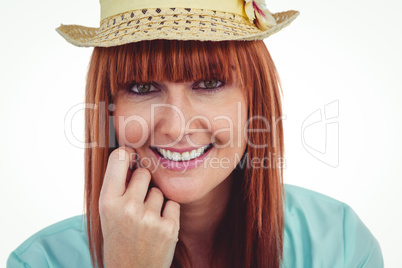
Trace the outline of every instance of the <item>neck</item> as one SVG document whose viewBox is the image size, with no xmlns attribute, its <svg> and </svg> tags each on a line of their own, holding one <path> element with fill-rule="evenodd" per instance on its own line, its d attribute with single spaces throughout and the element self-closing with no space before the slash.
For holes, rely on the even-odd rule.
<svg viewBox="0 0 402 268">
<path fill-rule="evenodd" d="M 200 200 L 197 201 L 190 204 L 181 204 L 180 221 L 180 238 L 185 244 L 188 249 L 191 253 L 196 253 L 196 255 L 208 255 L 214 241 L 214 235 L 218 227 L 226 212 L 230 196 L 232 180 L 232 176 L 230 176 L 214 189 L 206 196 Z"/>
</svg>

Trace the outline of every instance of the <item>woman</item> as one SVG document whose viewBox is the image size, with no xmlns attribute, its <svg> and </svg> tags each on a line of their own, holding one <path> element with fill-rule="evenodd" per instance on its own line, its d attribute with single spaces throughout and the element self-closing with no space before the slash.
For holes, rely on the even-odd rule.
<svg viewBox="0 0 402 268">
<path fill-rule="evenodd" d="M 280 118 L 279 88 L 271 60 L 262 42 L 222 42 L 215 44 L 207 42 L 159 41 L 134 43 L 114 48 L 95 48 L 89 72 L 89 90 L 91 90 L 91 79 L 102 85 L 111 85 L 110 95 L 115 106 L 113 110 L 114 127 L 119 145 L 129 146 L 124 150 L 139 157 L 137 161 L 148 169 L 135 170 L 126 192 L 138 175 L 139 179 L 146 180 L 141 186 L 142 190 L 132 196 L 145 196 L 150 179 L 159 188 L 151 188 L 145 203 L 145 208 L 134 208 L 135 204 L 125 204 L 146 220 L 148 203 L 156 203 L 156 214 L 160 214 L 164 195 L 168 200 L 163 211 L 169 214 L 165 217 L 175 221 L 173 243 L 173 249 L 177 239 L 179 207 L 181 203 L 180 240 L 178 251 L 186 246 L 196 267 L 206 267 L 209 254 L 216 253 L 222 260 L 222 254 L 232 254 L 245 248 L 227 250 L 229 239 L 233 239 L 228 245 L 242 245 L 265 228 L 264 241 L 269 241 L 274 253 L 282 242 L 279 234 L 283 232 L 282 204 L 274 199 L 281 198 L 280 168 L 257 168 L 247 167 L 249 174 L 244 174 L 247 165 L 237 174 L 233 172 L 243 155 L 250 154 L 249 159 L 260 159 L 269 154 L 281 155 L 283 150 L 281 139 L 275 140 L 269 136 L 259 141 L 260 132 L 250 130 L 265 130 L 264 121 L 258 118 L 249 121 L 250 138 L 246 138 L 248 99 L 257 107 L 258 115 L 250 108 L 249 117 Z M 89 202 L 92 223 L 89 227 L 95 234 L 111 227 L 103 226 L 102 211 L 106 218 L 119 218 L 125 215 L 115 214 L 124 204 L 113 204 L 106 193 L 109 180 L 112 176 L 107 174 L 119 172 L 111 165 L 121 152 L 113 151 L 109 161 L 102 190 L 100 194 L 100 218 L 97 214 L 99 190 L 86 193 L 94 198 Z M 265 198 L 254 196 L 256 191 L 267 191 L 268 202 L 243 208 L 243 204 L 235 204 L 243 198 L 240 190 L 243 186 L 252 198 Z M 199 156 L 189 161 L 166 160 L 170 151 L 174 159 L 174 152 L 184 150 L 191 153 L 191 148 L 205 148 Z M 103 172 L 96 178 L 88 178 L 87 189 L 100 189 Z M 107 148 L 88 148 L 88 155 L 102 154 L 106 163 L 109 154 Z M 125 183 L 129 153 L 121 164 L 120 185 Z M 240 230 L 245 227 L 251 229 L 253 225 L 259 225 L 249 239 Z M 251 79 L 240 71 L 250 69 L 257 76 Z M 278 256 L 274 255 L 261 261 L 279 262 Z M 151 236 L 145 241 L 153 241 L 149 248 L 161 242 Z M 276 134 L 282 136 L 282 125 L 278 122 Z M 133 229 L 139 230 L 148 229 L 138 222 Z M 137 84 L 132 81 L 159 81 L 146 84 Z M 271 88 L 272 97 L 265 93 L 263 88 Z M 108 82 L 106 71 L 116 82 Z M 223 245 L 211 246 L 215 240 Z M 273 80 L 256 83 L 264 80 L 264 76 Z M 231 266 L 226 262 L 217 267 Z M 95 103 L 96 99 L 88 99 L 88 103 Z M 103 164 L 90 163 L 97 168 Z M 116 196 L 127 195 L 124 190 Z M 105 106 L 109 105 L 108 99 L 104 98 Z M 88 144 L 96 141 L 88 137 Z M 242 186 L 242 180 L 248 181 L 247 185 Z M 251 264 L 251 255 L 245 261 Z M 108 70 L 100 71 L 103 66 L 107 66 Z M 132 221 L 122 218 L 121 223 Z M 121 237 L 114 242 L 121 244 Z M 93 242 L 100 241 L 100 237 L 96 237 Z M 235 200 L 229 202 L 231 194 Z M 89 96 L 97 96 L 93 91 Z M 109 208 L 112 214 L 107 216 Z M 160 224 L 162 229 L 164 216 Z M 262 56 L 265 61 L 258 61 Z M 247 143 L 249 152 L 245 151 Z M 273 180 L 265 180 L 268 176 Z M 162 232 L 157 230 L 151 234 Z M 101 92 L 107 92 L 107 87 Z M 101 223 L 95 223 L 99 218 Z M 152 105 L 159 105 L 153 109 Z M 232 235 L 237 232 L 238 237 Z"/>
<path fill-rule="evenodd" d="M 95 46 L 88 73 L 86 103 L 95 105 L 96 109 L 87 109 L 86 120 L 86 205 L 86 233 L 80 228 L 81 217 L 72 218 L 43 230 L 28 240 L 11 255 L 8 262 L 9 267 L 25 265 L 36 267 L 50 266 L 69 267 L 148 267 L 341 267 L 382 267 L 382 258 L 378 243 L 350 208 L 342 203 L 314 192 L 282 184 L 283 135 L 279 80 L 275 67 L 262 39 L 286 26 L 298 15 L 297 11 L 272 15 L 257 1 L 229 1 L 220 3 L 187 2 L 184 8 L 166 1 L 165 7 L 122 2 L 112 6 L 103 0 L 100 31 L 72 26 L 62 26 L 58 30 L 68 41 L 80 46 Z"/>
</svg>

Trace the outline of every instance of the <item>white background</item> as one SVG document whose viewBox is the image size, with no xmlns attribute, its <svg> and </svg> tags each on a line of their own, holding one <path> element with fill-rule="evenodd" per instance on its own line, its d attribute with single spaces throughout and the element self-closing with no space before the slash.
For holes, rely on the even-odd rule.
<svg viewBox="0 0 402 268">
<path fill-rule="evenodd" d="M 286 157 L 285 182 L 318 191 L 347 203 L 354 209 L 379 241 L 383 251 L 386 267 L 402 267 L 401 242 L 402 210 L 402 172 L 400 168 L 402 161 L 402 126 L 401 121 L 402 81 L 401 24 L 402 2 L 397 0 L 372 1 L 368 0 L 351 0 L 325 1 L 314 0 L 294 1 L 269 1 L 268 6 L 272 12 L 295 9 L 302 13 L 291 26 L 265 40 L 283 81 L 284 101 Z M 97 27 L 99 20 L 99 6 L 97 1 L 70 0 L 34 1 L 13 0 L 3 3 L 0 12 L 0 85 L 1 89 L 0 106 L 1 117 L 0 146 L 1 150 L 0 161 L 0 266 L 4 265 L 10 252 L 32 234 L 48 225 L 83 212 L 83 150 L 72 145 L 64 135 L 64 118 L 71 107 L 84 101 L 85 76 L 92 48 L 76 48 L 63 40 L 54 29 L 61 24 L 78 24 Z M 303 122 L 314 112 L 333 102 L 339 106 L 330 105 L 332 112 L 340 115 L 326 122 L 324 114 L 322 122 L 306 128 L 302 139 Z M 78 112 L 73 121 L 73 130 L 77 139 L 83 141 L 83 112 Z M 334 167 L 319 161 L 326 157 L 326 161 L 339 164 Z M 324 154 L 314 153 L 311 148 L 324 152 L 326 143 L 328 149 Z M 339 140 L 339 150 L 333 148 Z"/>
</svg>

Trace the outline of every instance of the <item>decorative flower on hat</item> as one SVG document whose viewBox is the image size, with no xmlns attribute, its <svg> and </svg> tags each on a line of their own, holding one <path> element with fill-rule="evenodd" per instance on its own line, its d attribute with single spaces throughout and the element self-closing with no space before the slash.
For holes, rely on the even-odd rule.
<svg viewBox="0 0 402 268">
<path fill-rule="evenodd" d="M 244 6 L 245 12 L 250 22 L 255 24 L 258 28 L 264 31 L 276 25 L 276 21 L 269 10 L 267 8 L 264 0 L 245 0 L 245 4 Z"/>
</svg>

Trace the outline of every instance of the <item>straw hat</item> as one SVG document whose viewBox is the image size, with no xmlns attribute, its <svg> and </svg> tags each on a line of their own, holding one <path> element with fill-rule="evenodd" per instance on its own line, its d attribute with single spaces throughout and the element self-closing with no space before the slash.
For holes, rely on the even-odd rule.
<svg viewBox="0 0 402 268">
<path fill-rule="evenodd" d="M 108 47 L 146 40 L 161 39 L 188 40 L 215 41 L 234 40 L 261 40 L 279 31 L 288 25 L 299 15 L 299 11 L 289 11 L 277 13 L 272 13 L 267 9 L 263 0 L 132 0 L 100 0 L 101 12 L 100 28 L 95 28 L 76 25 L 62 25 L 55 30 L 73 45 L 83 47 Z"/>
</svg>

